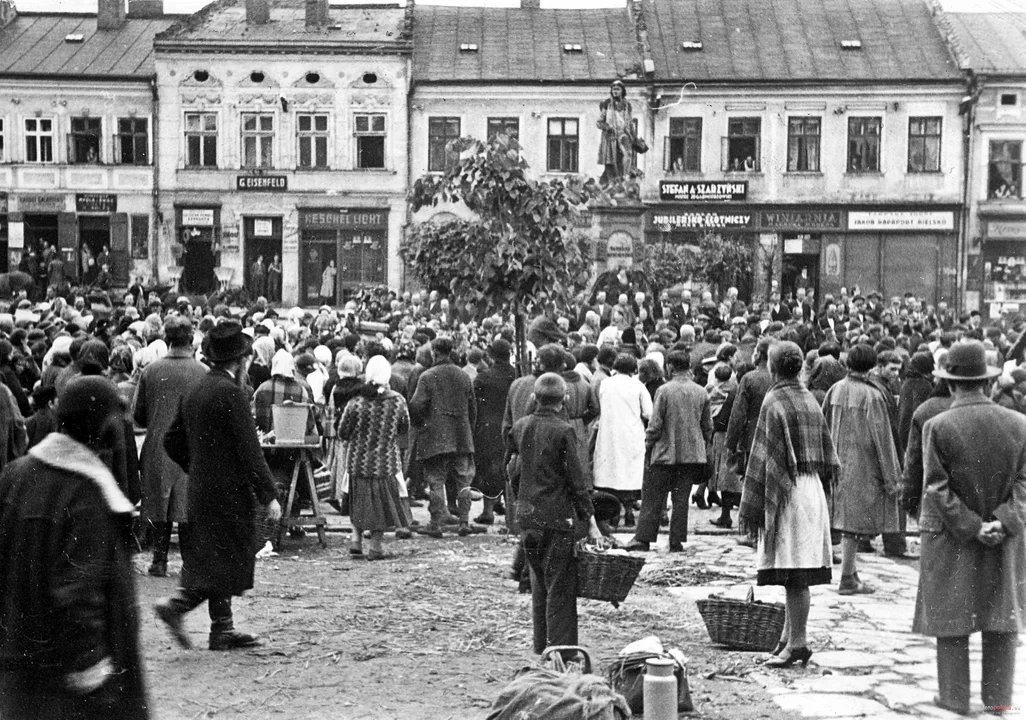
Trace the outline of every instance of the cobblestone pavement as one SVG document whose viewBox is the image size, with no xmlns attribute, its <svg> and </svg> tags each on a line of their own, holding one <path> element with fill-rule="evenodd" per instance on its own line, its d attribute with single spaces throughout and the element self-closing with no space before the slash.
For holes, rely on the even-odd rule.
<svg viewBox="0 0 1026 720">
<path fill-rule="evenodd" d="M 838 566 L 834 566 L 834 584 L 813 587 L 808 630 L 813 656 L 807 669 L 768 670 L 758 667 L 747 676 L 766 688 L 780 708 L 808 718 L 839 718 L 870 717 L 882 720 L 916 717 L 943 720 L 960 716 L 932 705 L 937 686 L 935 640 L 911 632 L 919 569 L 918 560 L 893 559 L 882 554 L 880 538 L 873 541 L 877 552 L 859 554 L 859 576 L 877 589 L 872 595 L 842 596 L 837 594 Z M 736 534 L 704 531 L 715 512 L 692 511 L 689 524 L 700 533 L 689 536 L 687 555 L 709 571 L 746 577 L 746 581 L 720 580 L 701 586 L 670 588 L 671 592 L 689 603 L 715 593 L 743 599 L 755 583 L 754 550 L 737 544 Z M 1026 717 L 1026 645 L 1021 641 L 1017 657 L 1014 717 Z M 972 636 L 970 650 L 974 713 L 983 712 L 980 696 L 981 652 L 979 634 Z M 665 532 L 661 532 L 658 552 L 653 553 L 646 567 L 655 568 L 668 561 Z M 783 588 L 755 587 L 757 600 L 784 602 Z M 909 551 L 918 556 L 918 538 L 909 538 Z"/>
</svg>

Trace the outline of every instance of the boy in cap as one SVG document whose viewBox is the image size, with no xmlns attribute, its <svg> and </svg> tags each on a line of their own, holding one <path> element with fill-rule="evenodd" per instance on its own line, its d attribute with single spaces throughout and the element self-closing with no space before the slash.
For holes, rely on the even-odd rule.
<svg viewBox="0 0 1026 720">
<path fill-rule="evenodd" d="M 518 469 L 511 473 L 511 484 L 517 499 L 517 519 L 520 526 L 531 577 L 533 616 L 533 650 L 540 655 L 550 645 L 578 645 L 576 593 L 576 566 L 574 562 L 575 531 L 579 523 L 588 523 L 588 537 L 599 543 L 602 537 L 594 518 L 594 511 L 585 475 L 577 449 L 577 439 L 573 427 L 560 416 L 567 391 L 567 384 L 560 375 L 548 371 L 538 378 L 533 388 L 537 407 L 533 414 L 521 418 L 513 426 L 507 451 L 511 461 L 508 465 Z"/>
</svg>

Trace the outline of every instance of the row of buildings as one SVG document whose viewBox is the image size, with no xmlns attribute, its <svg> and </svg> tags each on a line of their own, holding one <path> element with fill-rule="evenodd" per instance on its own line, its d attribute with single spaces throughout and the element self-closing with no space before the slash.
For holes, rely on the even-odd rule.
<svg viewBox="0 0 1026 720">
<path fill-rule="evenodd" d="M 253 267 L 280 262 L 282 300 L 307 304 L 361 285 L 408 286 L 398 246 L 410 223 L 442 220 L 461 210 L 442 207 L 411 218 L 405 197 L 412 180 L 455 162 L 446 145 L 457 136 L 517 136 L 533 172 L 542 180 L 579 172 L 598 178 L 599 106 L 614 79 L 624 80 L 635 120 L 651 151 L 636 158 L 642 175 L 640 201 L 593 209 L 589 219 L 601 268 L 637 261 L 647 243 L 691 243 L 708 230 L 740 236 L 757 249 L 756 293 L 812 288 L 821 295 L 857 286 L 997 313 L 1026 301 L 1026 206 L 1022 182 L 1026 116 L 1026 14 L 950 14 L 929 0 L 777 0 L 624 0 L 594 9 L 549 8 L 544 0 L 508 0 L 506 8 L 401 4 L 349 5 L 320 0 L 218 0 L 192 16 L 165 16 L 160 0 L 101 0 L 97 15 L 18 14 L 9 0 L 0 0 L 0 270 L 18 266 L 23 254 L 53 244 L 80 273 L 84 247 L 95 255 L 108 246 L 116 281 L 138 276 L 202 293 L 218 282 L 263 293 Z"/>
</svg>

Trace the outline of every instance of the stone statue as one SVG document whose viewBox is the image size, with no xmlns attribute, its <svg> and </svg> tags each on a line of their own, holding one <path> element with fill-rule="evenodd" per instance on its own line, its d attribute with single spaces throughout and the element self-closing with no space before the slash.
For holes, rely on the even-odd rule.
<svg viewBox="0 0 1026 720">
<path fill-rule="evenodd" d="M 636 132 L 633 120 L 631 104 L 626 98 L 626 88 L 620 80 L 615 80 L 610 87 L 610 98 L 603 100 L 600 104 L 600 115 L 597 125 L 602 131 L 602 137 L 599 148 L 598 160 L 605 168 L 600 180 L 600 185 L 607 186 L 630 176 L 634 168 L 634 144 Z"/>
</svg>

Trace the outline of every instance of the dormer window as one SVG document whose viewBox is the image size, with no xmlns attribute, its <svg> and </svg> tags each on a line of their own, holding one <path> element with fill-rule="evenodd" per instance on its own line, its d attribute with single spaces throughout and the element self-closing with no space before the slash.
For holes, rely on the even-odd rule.
<svg viewBox="0 0 1026 720">
<path fill-rule="evenodd" d="M 563 45 L 563 52 L 566 54 L 583 54 L 583 45 L 576 43 L 568 43 Z"/>
<path fill-rule="evenodd" d="M 844 50 L 862 50 L 862 41 L 857 39 L 850 39 L 848 40 L 841 40 L 841 48 Z"/>
<path fill-rule="evenodd" d="M 682 41 L 681 46 L 682 50 L 687 51 L 701 51 L 703 48 L 703 44 L 701 41 L 693 40 L 685 40 L 687 41 Z"/>
<path fill-rule="evenodd" d="M 474 43 L 462 43 L 459 48 L 461 53 L 477 53 L 479 50 L 479 46 Z"/>
</svg>

